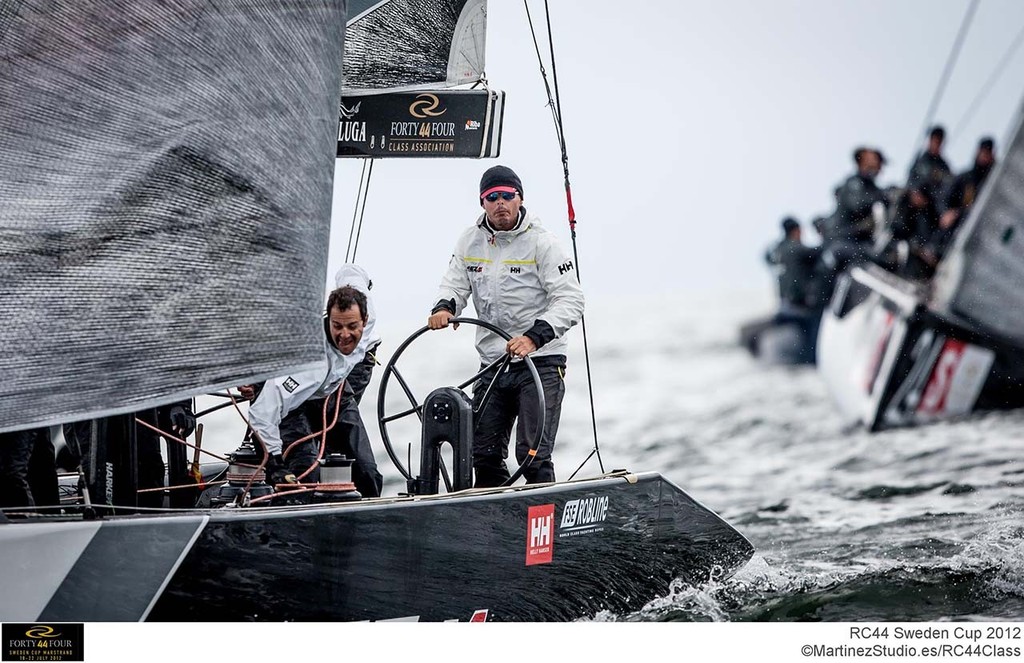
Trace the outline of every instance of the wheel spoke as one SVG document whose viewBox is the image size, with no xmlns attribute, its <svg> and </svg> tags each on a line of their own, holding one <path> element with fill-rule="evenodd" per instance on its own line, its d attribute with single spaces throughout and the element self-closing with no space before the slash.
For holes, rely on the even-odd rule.
<svg viewBox="0 0 1024 663">
<path fill-rule="evenodd" d="M 511 360 L 511 355 L 507 354 L 494 362 L 478 375 L 479 377 L 484 372 L 492 367 L 500 361 L 502 363 L 495 372 L 477 406 L 473 408 L 473 413 L 474 417 L 484 410 L 489 400 L 496 382 L 502 371 L 506 369 Z"/>
<path fill-rule="evenodd" d="M 506 353 L 482 369 L 477 373 L 466 381 L 457 386 L 458 389 L 463 390 L 500 363 L 509 363 L 511 359 L 510 355 Z"/>
<path fill-rule="evenodd" d="M 404 378 L 401 375 L 397 369 L 397 367 L 393 367 L 392 371 L 413 407 L 412 411 L 416 412 L 420 420 L 422 421 L 422 405 L 418 404 L 418 402 Z"/>
<path fill-rule="evenodd" d="M 416 406 L 407 410 L 385 417 L 381 421 L 384 423 L 388 423 L 415 413 L 422 419 L 422 405 L 416 405 Z"/>
</svg>

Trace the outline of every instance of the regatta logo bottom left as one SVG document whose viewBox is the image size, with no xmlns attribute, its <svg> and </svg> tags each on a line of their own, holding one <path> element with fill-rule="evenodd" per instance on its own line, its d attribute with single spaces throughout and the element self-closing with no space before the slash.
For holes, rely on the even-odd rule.
<svg viewBox="0 0 1024 663">
<path fill-rule="evenodd" d="M 84 624 L 78 623 L 38 624 L 20 623 L 3 623 L 2 628 L 3 649 L 1 661 L 84 661 Z"/>
</svg>

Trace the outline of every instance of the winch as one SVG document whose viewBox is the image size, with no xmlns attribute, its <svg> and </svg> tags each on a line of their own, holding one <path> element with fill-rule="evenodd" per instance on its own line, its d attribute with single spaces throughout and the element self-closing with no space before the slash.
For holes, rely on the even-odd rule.
<svg viewBox="0 0 1024 663">
<path fill-rule="evenodd" d="M 239 448 L 228 456 L 229 463 L 226 474 L 228 483 L 220 487 L 219 491 L 211 498 L 211 506 L 216 507 L 225 506 L 236 502 L 237 498 L 248 489 L 250 498 L 256 498 L 274 493 L 273 488 L 265 483 L 265 472 L 260 466 L 263 459 L 263 453 L 256 450 L 251 441 L 245 441 Z"/>
<path fill-rule="evenodd" d="M 313 502 L 330 502 L 356 500 L 361 499 L 362 495 L 357 491 L 352 479 L 352 465 L 354 461 L 341 454 L 333 453 L 327 455 L 320 460 L 320 480 L 313 493 Z"/>
</svg>

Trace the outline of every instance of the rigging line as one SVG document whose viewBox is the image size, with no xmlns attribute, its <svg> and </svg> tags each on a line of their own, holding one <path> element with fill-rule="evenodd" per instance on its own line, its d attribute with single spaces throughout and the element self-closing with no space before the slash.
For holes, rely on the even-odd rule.
<svg viewBox="0 0 1024 663">
<path fill-rule="evenodd" d="M 964 16 L 948 57 L 941 76 L 927 111 L 923 125 L 916 139 L 915 148 L 912 152 L 912 160 L 916 159 L 918 148 L 924 139 L 924 135 L 928 128 L 932 124 L 936 110 L 949 79 L 977 7 L 980 0 L 972 0 Z"/>
<path fill-rule="evenodd" d="M 529 8 L 528 0 L 523 0 L 541 71 L 542 78 L 548 99 L 548 104 L 551 109 L 561 154 L 566 195 L 568 219 L 573 250 L 573 256 L 577 281 L 581 283 L 580 263 L 576 238 L 576 219 L 572 202 L 567 150 L 558 94 L 558 84 L 549 7 L 547 0 L 545 0 L 545 10 L 555 98 L 552 95 Z M 600 454 L 594 400 L 592 373 L 589 355 L 589 345 L 584 314 L 580 320 L 583 344 L 594 445 L 592 456 L 596 454 L 601 472 L 605 472 L 602 458 Z"/>
<path fill-rule="evenodd" d="M 363 222 L 372 172 L 373 171 L 374 159 L 369 159 L 369 165 L 366 180 L 366 185 L 363 192 L 362 201 L 362 205 L 359 212 L 359 222 L 355 237 L 355 241 L 352 249 L 351 258 L 346 262 L 355 262 L 356 255 Z"/>
<path fill-rule="evenodd" d="M 365 199 L 368 192 L 370 177 L 372 173 L 373 162 L 373 158 L 363 159 L 361 175 L 356 198 L 345 257 L 345 263 L 353 262 L 355 258 L 355 252 L 358 244 L 359 234 L 357 227 L 361 230 L 363 215 L 365 208 Z"/>
<path fill-rule="evenodd" d="M 556 108 L 543 60 L 537 39 L 531 13 L 529 7 L 528 0 L 524 0 L 524 5 L 535 49 L 548 103 L 548 107 L 551 109 L 553 122 L 555 126 L 556 136 L 560 150 L 564 153 L 562 147 L 564 143 L 564 138 L 561 132 L 560 116 Z"/>
<path fill-rule="evenodd" d="M 367 159 L 364 159 L 362 164 L 361 175 L 357 190 L 357 194 L 354 208 L 352 221 L 350 227 L 350 232 L 346 248 L 345 261 L 346 263 L 350 262 L 349 258 L 351 254 L 351 250 L 357 221 L 359 203 L 365 181 L 367 169 Z"/>
<path fill-rule="evenodd" d="M 1017 50 L 1024 41 L 1024 27 L 1022 27 L 988 79 L 979 91 L 972 101 L 968 109 L 958 122 L 953 133 L 954 136 L 959 136 L 961 131 L 972 117 L 975 112 L 984 98 L 990 92 L 996 81 L 1001 75 Z"/>
<path fill-rule="evenodd" d="M 564 132 L 564 124 L 562 118 L 556 61 L 554 50 L 553 35 L 551 24 L 548 0 L 545 0 L 545 17 L 548 33 L 549 49 L 555 98 L 555 110 L 557 118 L 558 132 L 560 138 L 561 154 L 567 194 L 569 194 L 569 179 L 567 145 Z M 575 218 L 570 199 L 569 204 L 570 223 L 574 226 Z"/>
<path fill-rule="evenodd" d="M 553 35 L 548 0 L 545 0 L 545 16 L 548 33 L 549 49 L 553 84 L 555 92 L 555 105 L 557 117 L 558 133 L 560 140 L 567 205 L 568 220 L 570 227 L 577 280 L 581 283 L 580 261 L 578 255 L 576 236 L 576 219 L 572 200 L 567 149 L 567 142 L 565 138 L 564 124 L 562 118 L 556 59 L 554 50 Z M 585 365 L 587 377 L 588 391 L 594 441 L 593 454 L 596 454 L 601 472 L 605 471 L 599 447 L 594 400 L 592 374 L 590 363 L 588 338 L 586 328 L 585 316 L 581 316 L 581 331 L 583 338 Z"/>
</svg>

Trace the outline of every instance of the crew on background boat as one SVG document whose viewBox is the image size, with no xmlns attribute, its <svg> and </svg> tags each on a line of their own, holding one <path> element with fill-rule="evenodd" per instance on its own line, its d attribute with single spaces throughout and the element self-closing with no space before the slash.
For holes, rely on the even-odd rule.
<svg viewBox="0 0 1024 663">
<path fill-rule="evenodd" d="M 888 195 L 874 183 L 885 162 L 885 157 L 879 149 L 867 147 L 858 147 L 852 152 L 857 171 L 834 190 L 836 208 L 825 224 L 825 238 L 819 270 L 820 278 L 819 299 L 824 302 L 830 299 L 838 275 L 852 264 L 875 259 L 874 243 L 875 239 L 876 215 L 888 205 Z"/>
<path fill-rule="evenodd" d="M 931 244 L 939 225 L 939 215 L 933 190 L 924 178 L 912 178 L 896 203 L 895 210 L 889 225 L 890 233 L 889 243 L 883 252 L 885 265 L 901 275 L 914 280 L 926 280 L 934 274 L 935 262 Z"/>
<path fill-rule="evenodd" d="M 832 220 L 832 225 L 829 241 L 831 250 L 843 265 L 869 254 L 874 240 L 875 222 L 873 211 L 876 204 L 888 205 L 885 192 L 877 186 L 875 181 L 885 163 L 885 158 L 879 149 L 860 147 L 854 151 L 853 158 L 858 171 L 846 179 L 836 192 L 837 205 Z"/>
<path fill-rule="evenodd" d="M 367 295 L 354 286 L 347 285 L 331 291 L 327 303 L 327 317 L 325 321 L 325 362 L 313 369 L 280 377 L 266 382 L 249 408 L 250 425 L 262 442 L 270 456 L 267 468 L 268 482 L 274 484 L 318 481 L 319 469 L 316 462 L 320 447 L 319 438 L 311 434 L 323 429 L 323 399 L 334 398 L 335 392 L 365 358 L 368 343 L 376 336 L 365 331 L 370 324 Z M 340 406 L 350 414 L 339 414 L 339 420 L 359 428 L 353 434 L 343 437 L 351 448 L 342 450 L 353 460 L 352 477 L 357 489 L 365 497 L 380 496 L 382 480 L 353 397 Z M 292 447 L 286 447 L 306 437 L 310 438 Z"/>
<path fill-rule="evenodd" d="M 821 246 L 807 246 L 802 241 L 802 230 L 798 221 L 791 217 L 785 217 L 781 223 L 783 238 L 766 254 L 766 261 L 776 269 L 781 312 L 793 312 L 801 314 L 812 308 L 814 303 L 815 275 L 815 268 L 821 253 Z"/>
<path fill-rule="evenodd" d="M 796 323 L 805 337 L 808 356 L 813 357 L 814 347 L 820 315 L 819 296 L 821 285 L 821 275 L 819 271 L 821 246 L 807 246 L 802 241 L 802 230 L 798 220 L 788 216 L 781 221 L 783 237 L 764 257 L 777 273 L 779 308 L 772 321 L 776 324 Z"/>
<path fill-rule="evenodd" d="M 939 220 L 939 227 L 931 243 L 933 264 L 939 260 L 948 248 L 956 231 L 972 205 L 976 200 L 982 187 L 995 164 L 994 141 L 991 137 L 985 136 L 979 142 L 972 167 L 954 177 L 944 199 L 944 208 Z"/>
<path fill-rule="evenodd" d="M 523 204 L 523 186 L 515 171 L 500 164 L 484 171 L 480 183 L 479 203 L 484 209 L 476 223 L 461 234 L 440 285 L 439 294 L 427 323 L 432 330 L 448 326 L 451 318 L 462 313 L 471 297 L 478 317 L 508 332 L 513 338 L 508 342 L 482 327 L 477 329 L 476 346 L 483 368 L 507 352 L 518 358 L 530 355 L 541 378 L 545 399 L 545 431 L 535 457 L 523 473 L 528 484 L 556 481 L 552 453 L 560 416 L 566 364 L 567 331 L 581 320 L 586 302 L 571 259 L 555 238 Z M 475 419 L 473 459 L 476 487 L 499 486 L 511 477 L 505 462 L 512 428 L 516 418 L 516 457 L 520 465 L 528 460 L 529 446 L 541 419 L 529 371 L 522 361 L 514 361 L 498 378 L 486 407 Z M 494 375 L 491 371 L 476 382 L 473 391 L 474 409 L 479 405 Z"/>
<path fill-rule="evenodd" d="M 788 217 L 783 223 L 784 239 L 766 253 L 766 259 L 778 279 L 779 308 L 775 314 L 742 324 L 739 341 L 755 356 L 772 362 L 794 364 L 816 362 L 817 330 L 841 274 L 852 266 L 871 263 L 921 285 L 931 279 L 995 164 L 994 140 L 986 135 L 979 142 L 972 167 L 954 177 L 942 151 L 946 135 L 943 126 L 932 125 L 927 132 L 927 147 L 914 159 L 906 185 L 882 188 L 875 182 L 887 160 L 877 147 L 859 146 L 852 152 L 857 171 L 833 190 L 835 209 L 829 216 L 816 216 L 812 224 L 821 239 L 818 247 L 803 246 L 797 221 Z M 807 337 L 799 342 L 791 327 L 795 321 Z"/>
<path fill-rule="evenodd" d="M 943 194 L 951 177 L 951 169 L 941 153 L 946 134 L 944 128 L 940 125 L 934 125 L 929 129 L 926 149 L 916 158 L 909 171 L 907 181 L 908 189 L 911 181 L 919 187 L 930 197 L 934 200 L 938 200 Z"/>
<path fill-rule="evenodd" d="M 49 428 L 33 429 L 0 433 L 0 508 L 18 507 L 49 506 L 59 504 L 58 484 L 53 445 Z"/>
</svg>

